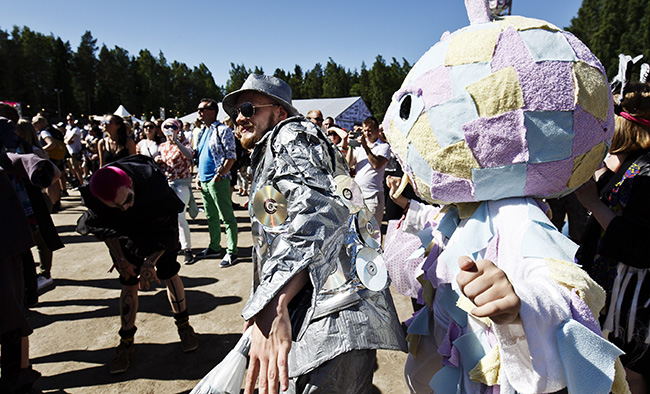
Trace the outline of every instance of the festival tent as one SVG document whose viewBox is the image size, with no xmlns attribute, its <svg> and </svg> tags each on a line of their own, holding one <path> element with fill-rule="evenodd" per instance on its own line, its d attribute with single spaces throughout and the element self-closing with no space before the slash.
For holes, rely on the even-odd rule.
<svg viewBox="0 0 650 394">
<path fill-rule="evenodd" d="M 196 111 L 191 113 L 180 118 L 178 119 L 184 123 L 188 123 L 193 124 L 194 121 L 199 117 L 198 115 L 198 111 Z M 217 116 L 218 121 L 223 121 L 226 116 L 226 114 L 224 110 L 223 109 L 221 102 L 219 102 L 218 105 L 219 110 Z"/>
<path fill-rule="evenodd" d="M 292 104 L 296 107 L 301 114 L 306 115 L 311 109 L 319 109 L 323 113 L 324 117 L 330 116 L 335 119 L 335 123 L 339 126 L 351 131 L 354 122 L 363 122 L 367 117 L 372 115 L 365 103 L 359 95 L 355 97 L 335 98 L 311 99 L 299 99 L 293 100 Z M 194 112 L 179 118 L 184 122 L 193 123 L 198 117 L 198 112 Z M 220 102 L 219 105 L 219 112 L 217 116 L 218 120 L 223 121 L 226 115 Z"/>
<path fill-rule="evenodd" d="M 113 114 L 116 115 L 120 116 L 123 118 L 130 118 L 132 122 L 136 122 L 143 123 L 143 121 L 130 114 L 123 105 L 120 104 L 118 108 L 115 110 Z"/>
<path fill-rule="evenodd" d="M 355 97 L 333 98 L 311 99 L 299 99 L 293 100 L 292 104 L 296 107 L 301 114 L 306 115 L 311 109 L 319 109 L 325 118 L 329 116 L 335 119 L 335 124 L 350 131 L 356 122 L 362 123 L 367 117 L 373 116 L 360 96 Z"/>
</svg>

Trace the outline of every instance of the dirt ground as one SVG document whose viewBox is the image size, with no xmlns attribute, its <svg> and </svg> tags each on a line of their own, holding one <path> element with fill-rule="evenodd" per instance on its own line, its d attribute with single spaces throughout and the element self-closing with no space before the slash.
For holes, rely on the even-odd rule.
<svg viewBox="0 0 650 394">
<path fill-rule="evenodd" d="M 55 252 L 52 273 L 57 288 L 40 297 L 38 305 L 31 310 L 28 319 L 35 330 L 31 338 L 31 359 L 35 369 L 43 374 L 36 387 L 47 393 L 186 393 L 229 352 L 240 337 L 243 323 L 240 313 L 249 295 L 252 274 L 250 222 L 245 210 L 236 211 L 239 233 L 240 260 L 237 265 L 221 269 L 217 259 L 202 260 L 192 265 L 184 265 L 180 272 L 185 285 L 190 321 L 198 334 L 200 348 L 188 354 L 182 353 L 164 286 L 140 292 L 135 353 L 128 371 L 119 375 L 109 375 L 107 365 L 119 340 L 118 298 L 120 289 L 116 273 L 108 273 L 111 264 L 106 246 L 91 237 L 81 236 L 75 232 L 76 221 L 84 210 L 77 192 L 71 192 L 69 197 L 62 198 L 64 210 L 52 216 L 66 248 Z M 402 371 L 407 354 L 391 351 L 378 351 L 378 369 L 373 382 L 377 393 L 407 393 Z M 207 223 L 204 214 L 200 213 L 198 219 L 190 221 L 193 249 L 199 251 L 208 245 Z M 393 292 L 395 302 L 401 321 L 411 316 L 410 299 Z M 243 204 L 246 198 L 234 196 L 235 202 Z M 35 248 L 34 257 L 39 260 Z"/>
</svg>

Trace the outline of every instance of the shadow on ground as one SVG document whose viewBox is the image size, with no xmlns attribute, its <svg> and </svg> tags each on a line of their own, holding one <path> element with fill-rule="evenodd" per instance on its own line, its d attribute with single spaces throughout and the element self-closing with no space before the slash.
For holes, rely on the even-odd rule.
<svg viewBox="0 0 650 394">
<path fill-rule="evenodd" d="M 172 343 L 136 343 L 136 348 L 132 358 L 129 370 L 122 374 L 116 375 L 110 375 L 107 366 L 114 354 L 114 348 L 107 348 L 93 351 L 85 350 L 75 350 L 52 354 L 31 360 L 37 370 L 40 363 L 53 363 L 73 361 L 95 365 L 52 376 L 43 376 L 37 383 L 37 387 L 42 390 L 59 390 L 53 392 L 64 393 L 66 389 L 85 387 L 99 387 L 125 381 L 130 381 L 138 379 L 146 379 L 166 381 L 179 380 L 199 380 L 224 358 L 240 338 L 242 334 L 202 334 L 198 333 L 199 347 L 196 351 L 189 353 L 183 353 L 178 342 Z"/>
</svg>

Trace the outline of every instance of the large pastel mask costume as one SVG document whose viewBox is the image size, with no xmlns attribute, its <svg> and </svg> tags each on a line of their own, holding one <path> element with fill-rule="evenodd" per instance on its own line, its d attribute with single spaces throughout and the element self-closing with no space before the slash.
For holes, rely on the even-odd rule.
<svg viewBox="0 0 650 394">
<path fill-rule="evenodd" d="M 516 16 L 509 16 L 492 20 L 486 4 L 484 8 L 467 6 L 472 24 L 451 34 L 447 32 L 414 66 L 394 96 L 383 123 L 385 134 L 419 195 L 429 202 L 454 203 L 493 200 L 511 197 L 557 197 L 568 194 L 589 179 L 606 154 L 614 129 L 613 103 L 603 66 L 587 47 L 574 36 L 544 21 Z"/>
</svg>

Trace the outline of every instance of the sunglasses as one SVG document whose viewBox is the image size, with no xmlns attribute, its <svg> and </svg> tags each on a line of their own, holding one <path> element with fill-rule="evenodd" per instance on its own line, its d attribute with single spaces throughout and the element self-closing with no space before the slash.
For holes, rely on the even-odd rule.
<svg viewBox="0 0 650 394">
<path fill-rule="evenodd" d="M 126 197 L 123 203 L 118 203 L 114 201 L 111 202 L 112 207 L 121 209 L 124 211 L 126 210 L 125 206 L 129 204 L 133 201 L 135 195 L 131 192 L 129 192 Z"/>
<path fill-rule="evenodd" d="M 199 112 L 202 112 L 206 110 L 214 110 L 214 108 L 210 107 L 200 107 L 196 110 Z"/>
<path fill-rule="evenodd" d="M 309 117 L 311 118 L 307 118 L 311 120 L 317 120 L 315 121 L 322 122 L 323 120 L 323 118 L 317 117 Z"/>
<path fill-rule="evenodd" d="M 101 125 L 105 126 L 111 123 L 109 120 L 102 120 Z"/>
<path fill-rule="evenodd" d="M 164 129 L 171 129 L 177 131 L 178 131 L 178 126 L 176 125 L 170 124 L 172 125 L 166 125 L 165 124 Z"/>
<path fill-rule="evenodd" d="M 236 118 L 239 113 L 246 118 L 250 118 L 254 116 L 256 108 L 261 108 L 268 107 L 279 106 L 279 104 L 272 104 L 254 105 L 249 102 L 244 102 L 240 107 L 235 109 L 233 112 L 232 118 Z"/>
</svg>

